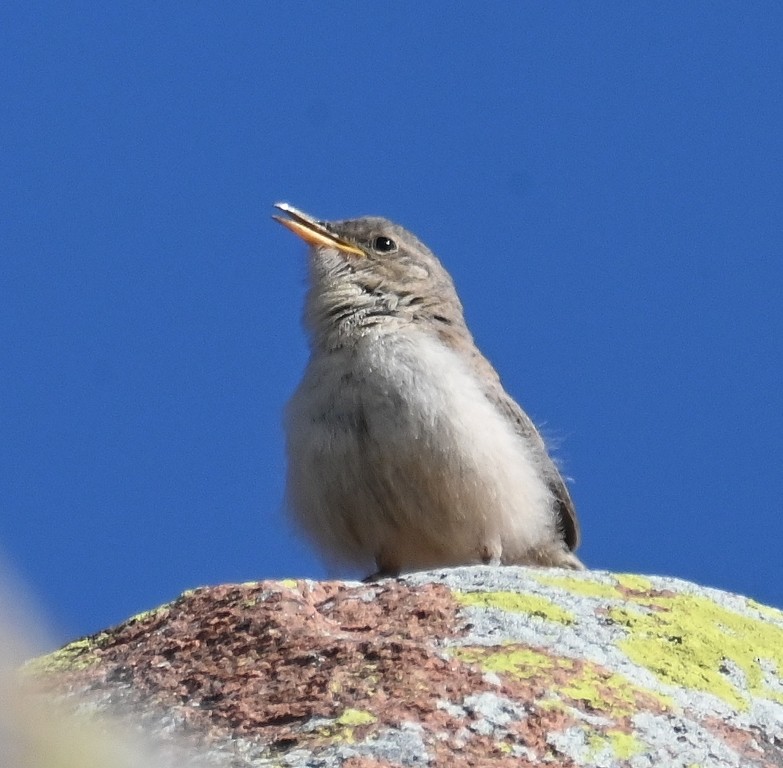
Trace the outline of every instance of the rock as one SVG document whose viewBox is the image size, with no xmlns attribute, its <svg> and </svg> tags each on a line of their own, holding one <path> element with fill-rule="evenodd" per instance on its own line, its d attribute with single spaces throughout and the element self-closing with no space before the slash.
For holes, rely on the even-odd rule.
<svg viewBox="0 0 783 768">
<path fill-rule="evenodd" d="M 738 596 L 668 578 L 537 569 L 476 567 L 430 572 L 373 584 L 287 580 L 195 589 L 164 606 L 29 663 L 26 670 L 40 690 L 94 711 L 117 715 L 161 739 L 185 742 L 210 765 L 375 768 L 386 766 L 666 766 L 783 766 L 783 613 Z"/>
</svg>

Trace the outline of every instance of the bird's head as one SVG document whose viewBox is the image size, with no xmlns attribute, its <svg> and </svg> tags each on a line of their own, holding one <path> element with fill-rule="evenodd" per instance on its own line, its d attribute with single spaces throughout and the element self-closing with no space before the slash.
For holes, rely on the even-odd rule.
<svg viewBox="0 0 783 768">
<path fill-rule="evenodd" d="M 274 206 L 285 215 L 274 215 L 276 220 L 306 241 L 310 247 L 310 287 L 306 308 L 306 322 L 315 343 L 342 344 L 346 335 L 365 333 L 371 327 L 386 326 L 390 328 L 409 323 L 432 328 L 433 332 L 456 333 L 465 329 L 462 307 L 450 276 L 435 255 L 408 230 L 384 218 L 368 217 L 332 222 L 320 221 L 285 203 Z"/>
</svg>

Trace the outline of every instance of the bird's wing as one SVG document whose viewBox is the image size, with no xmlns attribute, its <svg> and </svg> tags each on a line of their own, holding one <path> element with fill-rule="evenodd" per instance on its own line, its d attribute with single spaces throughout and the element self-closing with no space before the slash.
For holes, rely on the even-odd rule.
<svg viewBox="0 0 783 768">
<path fill-rule="evenodd" d="M 476 348 L 472 362 L 480 375 L 479 379 L 483 384 L 486 397 L 491 401 L 500 412 L 514 424 L 517 432 L 533 449 L 544 473 L 547 484 L 554 496 L 558 518 L 558 527 L 565 542 L 571 552 L 578 547 L 580 540 L 580 531 L 575 508 L 566 484 L 555 463 L 548 453 L 543 439 L 531 420 L 518 404 L 505 391 L 495 370 Z"/>
</svg>

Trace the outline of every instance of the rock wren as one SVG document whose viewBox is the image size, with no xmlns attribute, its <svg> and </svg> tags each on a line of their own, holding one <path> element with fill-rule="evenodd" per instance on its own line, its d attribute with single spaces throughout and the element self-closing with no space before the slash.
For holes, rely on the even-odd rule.
<svg viewBox="0 0 783 768">
<path fill-rule="evenodd" d="M 274 206 L 285 215 L 273 217 L 310 244 L 309 283 L 304 318 L 310 341 L 310 358 L 302 381 L 288 405 L 285 422 L 288 454 L 287 503 L 292 518 L 316 544 L 329 561 L 376 568 L 370 579 L 430 568 L 481 563 L 526 564 L 580 569 L 584 567 L 572 552 L 580 543 L 575 508 L 565 483 L 532 421 L 505 391 L 495 370 L 475 345 L 451 278 L 434 254 L 411 233 L 384 218 L 370 217 L 331 222 L 319 221 L 286 203 Z"/>
</svg>

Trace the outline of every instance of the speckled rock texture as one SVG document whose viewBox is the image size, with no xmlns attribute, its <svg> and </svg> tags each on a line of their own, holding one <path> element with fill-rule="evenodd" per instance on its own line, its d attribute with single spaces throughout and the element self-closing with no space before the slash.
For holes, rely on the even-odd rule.
<svg viewBox="0 0 783 768">
<path fill-rule="evenodd" d="M 196 589 L 164 606 L 31 663 L 26 670 L 40 688 L 78 704 L 78 709 L 113 713 L 162 738 L 189 744 L 209 765 L 374 768 L 390 766 L 602 766 L 662 767 L 783 766 L 783 613 L 744 598 L 668 578 L 538 569 L 476 567 L 424 573 L 374 584 L 290 580 Z"/>
</svg>

